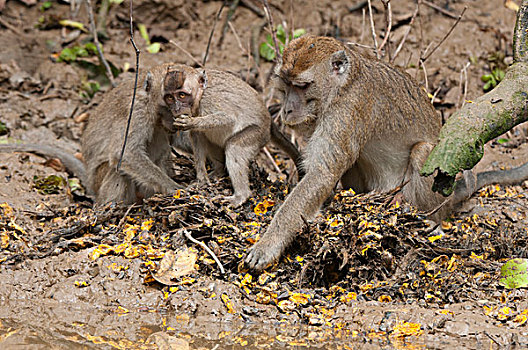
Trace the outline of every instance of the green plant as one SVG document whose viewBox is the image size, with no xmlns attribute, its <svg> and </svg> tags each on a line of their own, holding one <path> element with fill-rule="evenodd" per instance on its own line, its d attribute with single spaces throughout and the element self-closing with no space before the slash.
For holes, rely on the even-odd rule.
<svg viewBox="0 0 528 350">
<path fill-rule="evenodd" d="M 492 70 L 490 74 L 486 74 L 482 76 L 481 75 L 481 80 L 485 83 L 483 87 L 483 91 L 487 92 L 491 90 L 496 87 L 499 82 L 503 79 L 505 74 L 504 70 L 503 70 L 499 68 L 496 68 Z"/>
<path fill-rule="evenodd" d="M 7 134 L 9 131 L 9 130 L 6 125 L 6 124 L 0 121 L 0 136 L 3 135 Z"/>
<path fill-rule="evenodd" d="M 81 87 L 82 91 L 80 92 L 80 96 L 83 98 L 88 100 L 92 98 L 100 89 L 100 84 L 96 81 L 83 81 Z"/>
<path fill-rule="evenodd" d="M 143 24 L 138 24 L 138 28 L 142 37 L 146 42 L 148 46 L 147 47 L 147 51 L 151 53 L 156 53 L 160 51 L 161 45 L 161 44 L 157 42 L 151 43 L 146 26 Z"/>
<path fill-rule="evenodd" d="M 93 55 L 97 55 L 97 50 L 95 44 L 91 43 L 87 43 L 83 46 L 75 46 L 68 48 L 63 49 L 60 53 L 57 59 L 58 62 L 71 62 L 75 61 L 79 57 L 88 57 Z"/>
<path fill-rule="evenodd" d="M 272 61 L 276 56 L 273 39 L 271 35 L 272 34 L 268 34 L 265 42 L 261 43 L 259 50 L 260 56 L 269 61 Z M 286 32 L 283 26 L 279 24 L 276 29 L 276 34 L 279 48 L 279 52 L 282 54 L 285 46 L 286 40 Z M 301 28 L 294 31 L 293 34 L 293 39 L 297 38 L 305 34 L 306 30 Z M 288 35 L 289 40 L 292 40 L 292 35 Z"/>
<path fill-rule="evenodd" d="M 50 1 L 45 1 L 45 3 L 44 1 L 40 7 L 40 11 L 43 12 L 51 8 L 52 6 L 52 2 Z"/>
</svg>

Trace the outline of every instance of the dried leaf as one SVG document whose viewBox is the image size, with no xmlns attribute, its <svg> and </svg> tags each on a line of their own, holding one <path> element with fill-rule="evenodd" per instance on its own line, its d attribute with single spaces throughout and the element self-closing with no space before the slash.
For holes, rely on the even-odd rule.
<svg viewBox="0 0 528 350">
<path fill-rule="evenodd" d="M 195 264 L 197 260 L 197 254 L 187 247 L 182 249 L 176 254 L 172 251 L 167 252 L 161 261 L 157 272 L 153 273 L 153 276 L 155 280 L 162 284 L 170 286 L 179 284 L 178 278 L 192 273 L 195 269 Z"/>
</svg>

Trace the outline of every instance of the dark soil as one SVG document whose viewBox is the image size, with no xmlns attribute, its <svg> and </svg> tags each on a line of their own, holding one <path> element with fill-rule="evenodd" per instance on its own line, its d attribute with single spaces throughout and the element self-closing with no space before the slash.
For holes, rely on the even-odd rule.
<svg viewBox="0 0 528 350">
<path fill-rule="evenodd" d="M 190 186 L 172 196 L 156 196 L 139 205 L 94 207 L 77 185 L 74 174 L 68 174 L 59 162 L 24 153 L 0 154 L 0 344 L 7 349 L 89 348 L 148 349 L 298 348 L 493 348 L 528 345 L 526 290 L 507 290 L 498 283 L 501 264 L 512 257 L 526 258 L 528 182 L 510 187 L 490 186 L 479 191 L 455 216 L 438 227 L 412 208 L 391 205 L 391 194 L 358 195 L 338 191 L 316 218 L 308 223 L 283 259 L 260 275 L 248 273 L 241 262 L 246 251 L 262 234 L 293 184 L 292 163 L 269 145 L 283 175 L 277 172 L 262 151 L 251 170 L 254 197 L 236 211 L 223 203 L 223 197 L 232 193 L 228 178 L 214 180 L 211 186 L 196 186 L 190 157 L 176 153 L 173 159 L 178 181 Z M 84 5 L 75 18 L 67 4 L 51 1 L 51 8 L 43 10 L 44 1 L 32 6 L 11 0 L 3 8 L 0 0 L 0 143 L 20 141 L 52 144 L 74 153 L 78 151 L 84 122 L 110 85 L 92 68 L 98 65 L 97 57 L 82 57 L 71 63 L 57 62 L 59 51 L 89 42 L 90 34 L 57 24 L 59 19 L 71 19 L 89 25 Z M 446 119 L 465 102 L 483 94 L 481 76 L 511 63 L 511 41 L 515 12 L 502 6 L 504 1 L 433 1 L 446 12 L 458 15 L 466 5 L 468 10 L 451 35 L 425 63 L 425 69 L 416 69 L 421 50 L 432 50 L 456 20 L 423 4 L 396 62 L 426 87 L 439 111 Z M 140 69 L 168 61 L 195 65 L 189 54 L 201 62 L 220 1 L 191 2 L 159 0 L 134 2 L 134 22 L 146 25 L 152 41 L 161 42 L 161 52 L 152 54 L 136 29 L 135 38 L 141 50 Z M 230 71 L 248 80 L 269 102 L 273 92 L 266 83 L 273 64 L 260 59 L 258 70 L 248 53 L 252 51 L 251 32 L 266 20 L 243 4 L 260 4 L 249 0 L 237 6 L 230 26 L 222 36 L 227 7 L 215 28 L 207 65 Z M 369 20 L 348 1 L 271 1 L 274 22 L 305 29 L 310 33 L 335 36 L 364 45 L 372 45 Z M 135 54 L 129 40 L 128 4 L 112 5 L 107 20 L 108 40 L 103 41 L 106 59 L 122 71 L 116 81 L 134 75 Z M 486 146 L 485 158 L 477 166 L 478 171 L 516 166 L 528 160 L 525 125 L 521 125 Z M 393 0 L 392 53 L 405 35 L 416 4 L 412 0 Z M 379 36 L 385 29 L 383 3 L 373 0 L 375 25 Z M 99 81 L 102 90 L 90 96 L 85 83 Z M 212 255 L 188 237 L 206 244 Z M 256 44 L 263 42 L 267 33 L 261 31 Z M 168 42 L 173 39 L 185 52 Z M 224 273 L 212 257 L 220 260 Z"/>
</svg>

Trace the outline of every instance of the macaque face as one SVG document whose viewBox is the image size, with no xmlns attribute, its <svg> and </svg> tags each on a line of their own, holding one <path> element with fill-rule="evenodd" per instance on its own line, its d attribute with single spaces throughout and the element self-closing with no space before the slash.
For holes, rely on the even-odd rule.
<svg viewBox="0 0 528 350">
<path fill-rule="evenodd" d="M 340 44 L 336 44 L 332 39 L 322 39 L 308 35 L 294 40 L 285 48 L 281 64 L 276 71 L 277 90 L 283 95 L 282 119 L 285 124 L 297 130 L 316 122 L 317 118 L 323 115 L 336 95 L 339 88 L 348 82 L 350 68 L 349 57 Z"/>
<path fill-rule="evenodd" d="M 205 72 L 200 72 L 192 68 L 186 67 L 183 69 L 168 70 L 163 83 L 163 102 L 170 112 L 170 116 L 162 118 L 162 123 L 165 128 L 170 131 L 174 131 L 173 119 L 179 116 L 186 115 L 191 116 L 197 116 L 201 99 L 206 83 Z"/>
<path fill-rule="evenodd" d="M 282 96 L 283 106 L 281 116 L 283 122 L 287 125 L 294 128 L 303 124 L 313 122 L 318 114 L 318 99 L 316 91 L 316 87 L 310 76 L 307 76 L 293 79 L 287 76 L 281 75 L 278 80 L 277 89 Z"/>
</svg>

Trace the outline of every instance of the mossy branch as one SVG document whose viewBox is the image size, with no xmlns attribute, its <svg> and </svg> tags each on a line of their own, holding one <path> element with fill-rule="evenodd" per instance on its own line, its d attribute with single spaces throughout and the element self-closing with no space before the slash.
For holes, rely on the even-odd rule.
<svg viewBox="0 0 528 350">
<path fill-rule="evenodd" d="M 480 97 L 475 101 L 467 104 L 460 110 L 450 117 L 442 129 L 439 136 L 439 142 L 430 154 L 421 171 L 422 175 L 430 175 L 437 171 L 434 184 L 432 189 L 447 196 L 453 192 L 456 174 L 460 171 L 473 168 L 482 158 L 485 143 L 506 132 L 518 124 L 528 120 L 528 8 L 528 0 L 523 1 L 518 13 L 514 36 L 514 64 L 509 68 L 500 84 L 492 91 Z"/>
</svg>

